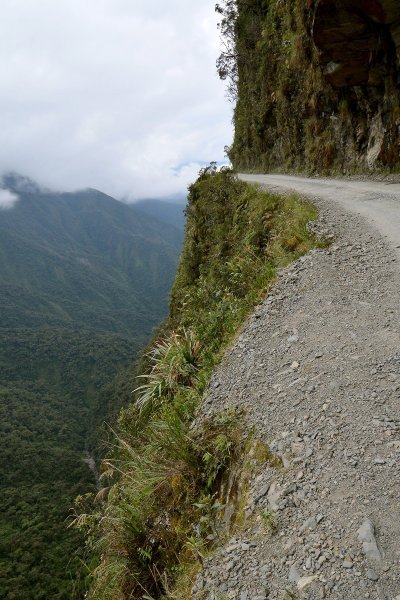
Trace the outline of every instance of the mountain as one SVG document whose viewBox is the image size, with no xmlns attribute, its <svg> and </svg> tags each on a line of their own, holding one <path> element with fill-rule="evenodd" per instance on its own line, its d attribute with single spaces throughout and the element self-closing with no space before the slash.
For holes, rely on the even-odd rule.
<svg viewBox="0 0 400 600">
<path fill-rule="evenodd" d="M 400 3 L 396 0 L 294 0 L 288 3 L 277 0 L 225 0 L 217 7 L 221 15 L 221 29 L 226 41 L 225 49 L 218 62 L 220 76 L 229 81 L 229 91 L 236 104 L 234 114 L 235 136 L 228 155 L 236 169 L 265 171 L 274 170 L 322 173 L 351 173 L 371 170 L 382 171 L 399 170 L 400 114 Z"/>
<path fill-rule="evenodd" d="M 182 242 L 182 232 L 176 228 L 160 221 L 130 205 L 124 204 L 96 190 L 68 193 L 43 192 L 34 187 L 24 191 L 20 178 L 15 182 L 9 182 L 8 189 L 18 194 L 19 200 L 12 209 L 0 212 L 0 298 L 1 322 L 3 327 L 37 327 L 43 325 L 81 326 L 133 335 L 145 341 L 155 323 L 162 319 L 167 309 L 167 294 L 176 269 L 177 259 Z"/>
<path fill-rule="evenodd" d="M 159 220 L 174 226 L 183 231 L 185 224 L 185 205 L 182 203 L 176 203 L 154 199 L 147 199 L 136 202 L 133 206 L 136 209 Z"/>
<path fill-rule="evenodd" d="M 168 292 L 174 277 L 183 237 L 182 230 L 95 190 L 61 193 L 41 189 L 37 184 L 15 174 L 3 178 L 3 186 L 19 197 L 13 208 L 0 211 L 0 432 L 2 443 L 0 462 L 0 488 L 2 499 L 0 518 L 0 599 L 36 600 L 81 598 L 83 593 L 82 540 L 76 531 L 66 528 L 75 497 L 96 489 L 93 459 L 106 432 L 99 430 L 104 421 L 112 423 L 122 405 L 126 404 L 135 385 L 135 363 L 152 330 L 166 314 Z"/>
</svg>

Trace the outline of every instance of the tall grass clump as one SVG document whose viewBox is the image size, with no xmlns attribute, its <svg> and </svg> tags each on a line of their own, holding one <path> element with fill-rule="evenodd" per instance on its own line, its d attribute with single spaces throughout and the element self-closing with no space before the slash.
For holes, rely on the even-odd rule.
<svg viewBox="0 0 400 600">
<path fill-rule="evenodd" d="M 307 223 L 316 218 L 316 210 L 310 203 L 293 194 L 285 196 L 274 195 L 237 179 L 230 169 L 219 171 L 213 164 L 201 172 L 199 179 L 191 186 L 187 211 L 186 239 L 177 275 L 171 292 L 170 319 L 171 324 L 192 327 L 205 347 L 205 353 L 212 364 L 220 351 L 235 332 L 253 306 L 262 298 L 274 277 L 277 270 L 305 253 L 318 243 L 307 229 Z"/>
<path fill-rule="evenodd" d="M 190 591 L 177 593 L 176 582 L 186 581 L 188 591 L 197 567 L 226 527 L 226 514 L 232 511 L 232 473 L 240 472 L 249 444 L 249 432 L 245 433 L 238 413 L 229 410 L 211 417 L 195 418 L 212 368 L 250 310 L 264 295 L 277 269 L 306 252 L 317 243 L 305 227 L 316 215 L 313 207 L 296 196 L 275 196 L 239 181 L 230 169 L 219 171 L 213 164 L 201 172 L 198 180 L 190 187 L 187 214 L 186 239 L 175 283 L 171 293 L 170 314 L 162 335 L 157 336 L 142 362 L 146 369 L 139 377 L 132 403 L 121 412 L 117 431 L 112 437 L 109 455 L 102 463 L 102 488 L 95 499 L 88 497 L 77 499 L 75 525 L 85 530 L 90 560 L 88 566 L 89 600 L 106 600 L 178 598 L 190 597 Z"/>
</svg>

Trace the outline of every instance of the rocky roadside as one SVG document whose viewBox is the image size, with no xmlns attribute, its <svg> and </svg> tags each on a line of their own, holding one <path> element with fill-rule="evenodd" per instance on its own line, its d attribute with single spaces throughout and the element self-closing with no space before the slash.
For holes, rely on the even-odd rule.
<svg viewBox="0 0 400 600">
<path fill-rule="evenodd" d="M 317 228 L 335 233 L 335 241 L 328 249 L 314 251 L 279 273 L 279 280 L 269 296 L 258 306 L 213 376 L 203 410 L 206 415 L 231 406 L 244 407 L 249 426 L 257 428 L 258 436 L 282 461 L 282 469 L 268 463 L 253 480 L 247 500 L 245 523 L 226 544 L 205 561 L 192 592 L 193 598 L 208 600 L 250 600 L 308 598 L 400 600 L 400 267 L 391 248 L 362 218 L 348 213 L 326 201 L 316 200 L 322 214 Z"/>
</svg>

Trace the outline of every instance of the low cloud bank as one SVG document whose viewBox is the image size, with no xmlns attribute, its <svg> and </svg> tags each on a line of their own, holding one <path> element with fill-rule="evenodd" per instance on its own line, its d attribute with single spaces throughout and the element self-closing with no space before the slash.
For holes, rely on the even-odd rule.
<svg viewBox="0 0 400 600">
<path fill-rule="evenodd" d="M 0 52 L 4 58 L 0 66 L 1 94 L 0 111 L 3 116 L 0 138 L 0 174 L 13 171 L 29 177 L 44 187 L 69 191 L 92 187 L 118 198 L 135 198 L 183 193 L 205 161 L 223 161 L 225 145 L 230 143 L 232 135 L 231 108 L 225 97 L 225 84 L 217 79 L 215 61 L 220 51 L 214 0 L 171 0 L 167 3 L 150 3 L 146 0 L 46 0 L 39 2 L 20 0 L 3 0 L 0 27 Z"/>
<path fill-rule="evenodd" d="M 4 189 L 0 189 L 0 210 L 2 210 L 11 209 L 19 199 L 18 195 L 13 193 L 8 190 Z"/>
</svg>

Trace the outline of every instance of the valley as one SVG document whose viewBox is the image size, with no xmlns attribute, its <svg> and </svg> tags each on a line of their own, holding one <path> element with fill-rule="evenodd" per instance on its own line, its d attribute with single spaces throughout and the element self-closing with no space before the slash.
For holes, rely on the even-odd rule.
<svg viewBox="0 0 400 600">
<path fill-rule="evenodd" d="M 87 452 L 97 457 L 101 454 L 120 408 L 129 401 L 135 384 L 135 365 L 154 328 L 166 314 L 168 291 L 173 279 L 182 241 L 182 229 L 166 223 L 94 190 L 68 194 L 43 191 L 34 183 L 18 176 L 9 176 L 5 183 L 19 198 L 12 209 L 0 211 L 0 412 L 0 430 L 3 449 L 0 459 L 0 484 L 3 502 L 0 520 L 0 599 L 81 598 L 88 569 L 84 565 L 82 537 L 68 527 L 75 496 L 96 490 L 96 481 L 84 459 Z M 171 204 L 171 213 L 179 213 L 183 208 Z"/>
</svg>

